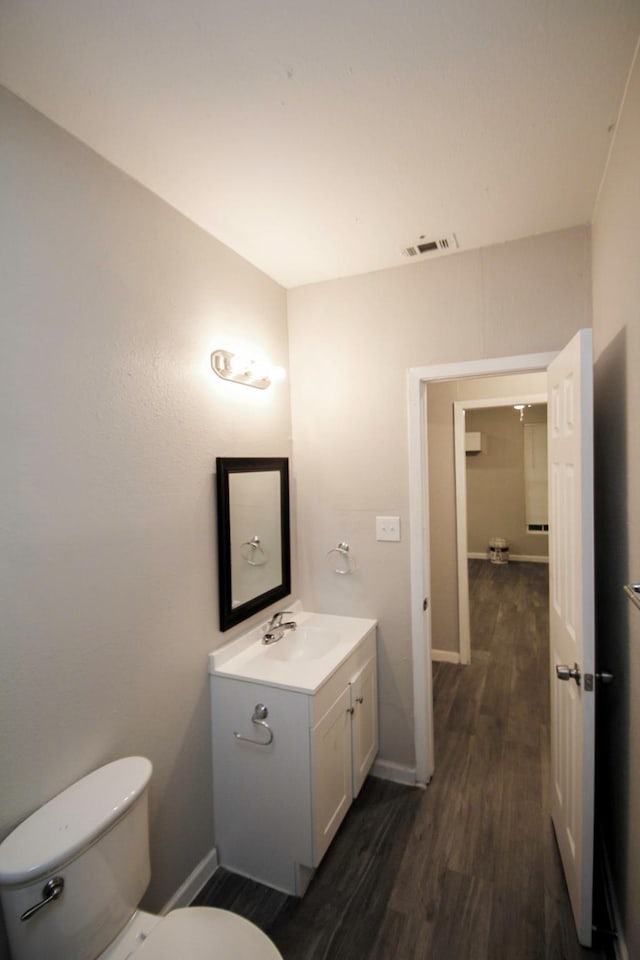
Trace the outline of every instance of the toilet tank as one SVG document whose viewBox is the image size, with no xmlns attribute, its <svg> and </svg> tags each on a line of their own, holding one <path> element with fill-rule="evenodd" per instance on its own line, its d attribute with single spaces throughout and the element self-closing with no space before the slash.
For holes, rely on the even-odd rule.
<svg viewBox="0 0 640 960">
<path fill-rule="evenodd" d="M 152 770 L 151 761 L 141 757 L 127 757 L 102 767 L 66 789 L 28 817 L 0 845 L 0 896 L 13 960 L 95 960 L 133 915 L 149 883 L 148 812 L 147 789 Z M 63 892 L 24 921 L 20 916 L 43 899 L 44 886 L 55 876 L 64 880 Z"/>
</svg>

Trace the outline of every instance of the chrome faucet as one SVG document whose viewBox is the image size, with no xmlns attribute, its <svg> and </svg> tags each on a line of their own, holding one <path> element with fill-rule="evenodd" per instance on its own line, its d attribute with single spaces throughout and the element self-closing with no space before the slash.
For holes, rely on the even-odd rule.
<svg viewBox="0 0 640 960">
<path fill-rule="evenodd" d="M 269 622 L 267 631 L 262 638 L 262 643 L 268 645 L 276 642 L 283 638 L 285 630 L 295 630 L 297 626 L 296 622 L 292 620 L 283 622 L 284 615 L 291 615 L 291 611 L 279 611 L 274 613 Z"/>
</svg>

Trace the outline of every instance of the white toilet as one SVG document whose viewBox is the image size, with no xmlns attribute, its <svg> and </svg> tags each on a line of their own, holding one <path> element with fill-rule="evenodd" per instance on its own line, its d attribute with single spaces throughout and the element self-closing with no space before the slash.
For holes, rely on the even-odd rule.
<svg viewBox="0 0 640 960">
<path fill-rule="evenodd" d="M 21 823 L 0 845 L 0 894 L 13 960 L 122 960 L 134 956 L 136 960 L 174 960 L 179 956 L 192 960 L 283 960 L 273 943 L 255 925 L 228 911 L 204 907 L 177 909 L 162 918 L 137 910 L 150 878 L 147 789 L 153 766 L 145 757 L 128 757 L 103 766 L 63 791 Z"/>
</svg>

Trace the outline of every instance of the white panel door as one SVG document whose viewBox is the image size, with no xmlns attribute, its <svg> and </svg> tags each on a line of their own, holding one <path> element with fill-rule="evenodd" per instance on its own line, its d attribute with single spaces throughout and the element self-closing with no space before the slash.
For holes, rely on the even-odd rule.
<svg viewBox="0 0 640 960">
<path fill-rule="evenodd" d="M 593 855 L 595 690 L 593 535 L 593 434 L 592 339 L 590 330 L 580 331 L 548 368 L 549 406 L 548 410 L 550 539 L 551 760 L 551 811 L 580 943 L 591 945 Z"/>
</svg>

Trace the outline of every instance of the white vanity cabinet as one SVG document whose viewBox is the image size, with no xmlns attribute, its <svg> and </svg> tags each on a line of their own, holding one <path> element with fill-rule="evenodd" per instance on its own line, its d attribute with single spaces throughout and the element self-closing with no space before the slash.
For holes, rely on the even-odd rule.
<svg viewBox="0 0 640 960">
<path fill-rule="evenodd" d="M 309 691 L 212 672 L 210 677 L 212 702 L 215 839 L 220 865 L 287 892 L 302 895 L 368 773 L 378 751 L 376 621 L 362 621 L 368 628 L 359 643 L 317 689 Z M 267 708 L 266 727 L 251 720 L 258 703 Z"/>
<path fill-rule="evenodd" d="M 338 829 L 352 801 L 358 794 L 378 750 L 377 697 L 377 680 L 376 657 L 375 652 L 363 665 L 359 665 L 332 705 L 311 730 L 312 805 L 313 811 L 313 866 L 317 866 Z M 316 707 L 316 714 L 321 711 L 327 698 L 321 690 Z M 334 685 L 327 683 L 328 693 Z"/>
<path fill-rule="evenodd" d="M 377 659 L 375 655 L 365 662 L 350 685 L 352 715 L 352 756 L 353 796 L 357 796 L 378 751 L 378 707 L 377 684 Z"/>
</svg>

